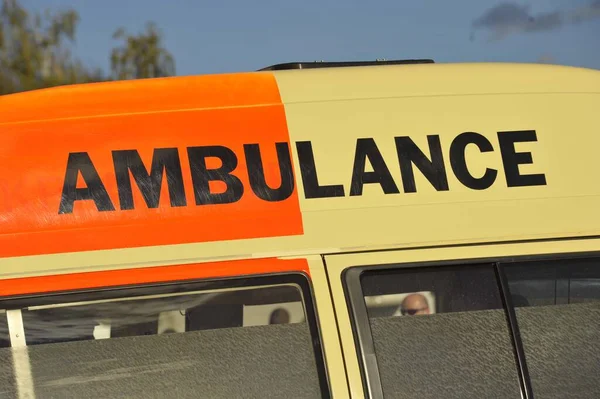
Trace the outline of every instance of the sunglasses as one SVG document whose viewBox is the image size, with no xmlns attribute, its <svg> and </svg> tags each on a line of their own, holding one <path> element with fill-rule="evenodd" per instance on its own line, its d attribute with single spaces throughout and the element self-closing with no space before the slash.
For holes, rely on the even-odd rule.
<svg viewBox="0 0 600 399">
<path fill-rule="evenodd" d="M 406 309 L 402 308 L 401 310 L 401 314 L 404 315 L 415 315 L 417 312 L 422 311 L 427 309 L 428 308 L 410 309 Z"/>
</svg>

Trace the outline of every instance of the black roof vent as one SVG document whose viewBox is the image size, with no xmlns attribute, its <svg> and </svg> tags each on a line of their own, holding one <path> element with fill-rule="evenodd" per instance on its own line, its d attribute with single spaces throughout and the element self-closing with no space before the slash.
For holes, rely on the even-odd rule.
<svg viewBox="0 0 600 399">
<path fill-rule="evenodd" d="M 367 66 L 382 65 L 392 65 L 415 64 L 423 64 L 434 63 L 434 60 L 430 59 L 412 59 L 408 60 L 386 60 L 364 61 L 351 61 L 329 62 L 320 61 L 308 62 L 291 62 L 272 65 L 258 70 L 259 71 L 269 71 L 285 70 L 306 69 L 323 68 L 346 67 Z"/>
</svg>

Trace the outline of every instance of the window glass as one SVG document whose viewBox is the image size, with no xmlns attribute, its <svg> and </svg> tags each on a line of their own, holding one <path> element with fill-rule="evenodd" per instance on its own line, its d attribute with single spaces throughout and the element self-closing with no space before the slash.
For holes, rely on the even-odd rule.
<svg viewBox="0 0 600 399">
<path fill-rule="evenodd" d="M 65 303 L 30 307 L 22 310 L 27 346 L 49 343 L 162 334 L 269 324 L 271 315 L 275 311 L 288 315 L 284 322 L 295 323 L 304 321 L 305 317 L 300 292 L 296 286 L 286 286 L 262 288 L 191 292 L 175 294 L 154 295 L 80 302 L 75 304 Z"/>
<path fill-rule="evenodd" d="M 568 260 L 541 262 L 527 262 L 503 266 L 508 279 L 512 299 L 515 304 L 518 324 L 535 397 L 554 398 L 572 397 L 575 391 L 577 397 L 594 398 L 600 397 L 600 318 L 600 259 L 592 260 Z"/>
<path fill-rule="evenodd" d="M 515 358 L 507 323 L 493 266 L 480 265 L 476 266 L 407 269 L 396 269 L 384 271 L 368 271 L 362 274 L 361 283 L 367 309 L 384 396 L 392 398 L 397 397 L 439 398 L 444 397 L 478 398 L 487 397 L 520 397 L 520 390 Z"/>
<path fill-rule="evenodd" d="M 0 310 L 0 398 L 11 398 L 18 397 L 18 393 L 14 384 L 13 365 L 14 360 L 10 349 L 3 349 L 10 347 L 10 341 L 8 328 L 7 315 L 5 310 Z"/>
<path fill-rule="evenodd" d="M 167 293 L 128 291 L 131 295 L 116 297 L 114 293 L 101 299 L 71 300 L 24 307 L 22 311 L 28 354 L 28 364 L 32 389 L 39 395 L 51 397 L 91 397 L 124 397 L 132 398 L 161 397 L 321 397 L 318 367 L 303 293 L 297 284 L 282 284 L 275 286 L 253 286 L 211 290 L 176 287 Z"/>
<path fill-rule="evenodd" d="M 5 310 L 0 310 L 0 348 L 10 347 L 10 343 L 8 327 L 6 312 Z"/>
</svg>

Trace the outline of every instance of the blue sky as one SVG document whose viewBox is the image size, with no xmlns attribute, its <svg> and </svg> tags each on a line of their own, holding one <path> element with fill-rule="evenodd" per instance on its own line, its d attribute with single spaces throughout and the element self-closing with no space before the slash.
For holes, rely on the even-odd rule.
<svg viewBox="0 0 600 399">
<path fill-rule="evenodd" d="M 72 7 L 78 11 L 81 18 L 77 34 L 76 54 L 87 64 L 109 69 L 109 51 L 116 43 L 111 38 L 112 33 L 121 25 L 131 32 L 141 31 L 146 21 L 155 21 L 164 33 L 166 47 L 175 56 L 177 75 L 187 75 L 254 70 L 274 63 L 303 60 L 359 60 L 417 58 L 432 58 L 438 62 L 489 61 L 518 62 L 536 62 L 541 59 L 554 63 L 600 69 L 600 0 L 552 0 L 520 1 L 472 0 L 438 1 L 426 0 L 375 0 L 370 2 L 354 0 L 222 0 L 216 1 L 194 0 L 20 0 L 29 9 Z M 482 22 L 474 29 L 474 20 Z"/>
</svg>

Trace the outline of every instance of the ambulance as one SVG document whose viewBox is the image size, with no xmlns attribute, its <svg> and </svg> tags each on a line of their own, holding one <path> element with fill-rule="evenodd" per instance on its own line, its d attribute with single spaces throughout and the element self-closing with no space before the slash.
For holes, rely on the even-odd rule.
<svg viewBox="0 0 600 399">
<path fill-rule="evenodd" d="M 0 398 L 600 398 L 600 71 L 556 65 L 493 63 L 434 63 L 431 59 L 363 62 L 304 62 L 280 64 L 250 72 L 121 81 L 59 87 L 0 96 Z"/>
</svg>

